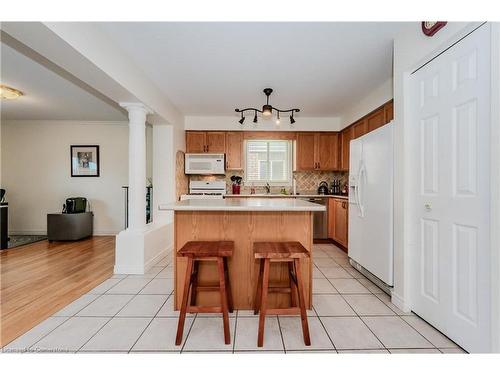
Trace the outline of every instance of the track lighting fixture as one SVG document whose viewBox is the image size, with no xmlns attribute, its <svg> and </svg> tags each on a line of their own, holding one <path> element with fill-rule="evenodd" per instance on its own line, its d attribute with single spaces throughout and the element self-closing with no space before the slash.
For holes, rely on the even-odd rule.
<svg viewBox="0 0 500 375">
<path fill-rule="evenodd" d="M 241 113 L 241 118 L 239 121 L 240 124 L 243 124 L 245 118 L 243 115 L 245 111 L 254 111 L 255 115 L 254 116 L 253 122 L 257 124 L 257 112 L 261 113 L 263 117 L 268 118 L 272 116 L 273 110 L 276 111 L 277 115 L 276 124 L 279 125 L 281 121 L 280 118 L 280 112 L 286 113 L 291 111 L 290 122 L 291 124 L 295 123 L 295 119 L 293 118 L 294 112 L 300 112 L 300 109 L 296 108 L 285 110 L 278 109 L 269 104 L 269 98 L 274 89 L 267 88 L 263 90 L 266 97 L 266 104 L 263 105 L 261 111 L 260 109 L 251 107 L 243 109 L 235 109 L 236 113 Z"/>
</svg>

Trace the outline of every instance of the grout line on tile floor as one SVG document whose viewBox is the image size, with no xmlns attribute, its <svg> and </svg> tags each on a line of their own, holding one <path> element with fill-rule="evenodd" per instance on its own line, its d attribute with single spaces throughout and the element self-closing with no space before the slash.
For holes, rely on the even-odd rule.
<svg viewBox="0 0 500 375">
<path fill-rule="evenodd" d="M 283 336 L 282 332 L 281 323 L 279 318 L 279 314 L 278 316 L 276 316 L 278 322 L 278 326 L 280 334 L 282 344 L 284 353 L 285 355 L 287 352 L 287 350 L 285 345 Z"/>
<path fill-rule="evenodd" d="M 337 352 L 338 354 L 338 351 L 334 343 L 334 342 L 330 336 L 330 335 L 327 330 L 322 321 L 320 316 L 318 314 L 313 305 L 312 307 L 314 311 L 315 311 L 316 315 L 326 334 L 332 344 L 333 347 L 336 353 Z"/>
<path fill-rule="evenodd" d="M 132 295 L 133 297 L 113 315 L 110 319 L 81 346 L 79 348 L 76 352 L 78 352 L 94 337 L 106 326 L 109 324 L 112 319 L 116 318 L 119 313 L 127 306 L 128 306 L 135 297 L 139 295 L 140 291 L 146 287 L 153 279 L 150 280 L 150 281 L 145 284 L 143 288 L 142 288 L 135 294 L 125 294 L 128 295 Z M 151 318 L 151 319 L 147 326 L 149 326 L 156 315 L 158 314 L 159 308 L 158 310 L 155 315 L 155 316 L 151 317 L 144 317 L 147 318 Z M 100 297 L 104 296 L 106 292 L 104 292 Z M 106 294 L 109 295 L 116 295 L 114 294 Z M 165 301 L 165 303 L 168 299 L 168 296 Z M 115 285 L 121 284 L 120 283 L 120 282 L 116 284 Z M 144 329 L 141 334 L 141 336 L 144 331 Z M 130 350 L 131 350 L 133 346 L 129 349 Z"/>
<path fill-rule="evenodd" d="M 155 319 L 158 317 L 159 312 L 168 301 L 171 296 L 172 296 L 173 292 L 173 290 L 167 297 L 165 301 L 158 310 L 154 316 L 151 320 L 142 331 L 135 341 L 134 342 L 128 351 L 129 354 L 137 343 L 144 333 L 146 331 L 153 321 Z"/>
<path fill-rule="evenodd" d="M 182 345 L 180 351 L 180 353 L 182 353 L 184 352 L 184 348 L 188 340 L 189 336 L 198 316 L 198 314 L 197 312 L 193 318 L 193 321 L 192 321 L 183 344 Z"/>
<path fill-rule="evenodd" d="M 26 348 L 28 352 L 30 349 L 40 341 L 50 334 L 51 333 L 56 329 L 69 320 L 72 317 L 63 317 L 67 319 L 64 320 L 59 324 L 51 330 L 44 335 L 34 343 L 27 348 Z M 32 329 L 36 327 L 43 322 L 43 321 L 39 323 L 39 324 L 32 328 Z M 48 318 L 44 320 L 44 321 L 48 319 Z M 28 330 L 26 333 L 29 332 Z M 19 336 L 20 337 L 23 335 Z"/>
<path fill-rule="evenodd" d="M 349 306 L 354 312 L 358 318 L 367 328 L 381 344 L 383 348 L 387 349 L 383 342 L 382 341 L 372 330 L 361 317 L 358 313 L 353 307 L 342 294 L 341 296 L 342 298 Z"/>
<path fill-rule="evenodd" d="M 236 340 L 236 335 L 238 324 L 238 310 L 236 310 L 235 318 L 235 322 L 233 338 L 232 343 L 232 352 L 234 355 Z"/>
</svg>

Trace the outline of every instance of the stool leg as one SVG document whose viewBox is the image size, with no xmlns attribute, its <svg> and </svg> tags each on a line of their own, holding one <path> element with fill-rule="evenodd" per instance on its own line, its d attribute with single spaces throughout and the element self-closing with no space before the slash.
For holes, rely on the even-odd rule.
<svg viewBox="0 0 500 375">
<path fill-rule="evenodd" d="M 230 282 L 228 266 L 228 262 L 227 257 L 223 258 L 224 267 L 224 271 L 226 286 L 227 293 L 228 309 L 231 314 L 234 310 L 232 295 L 231 285 Z"/>
<path fill-rule="evenodd" d="M 269 279 L 270 259 L 265 259 L 264 263 L 264 267 L 262 281 L 262 294 L 260 306 L 259 324 L 258 333 L 258 347 L 263 347 L 264 335 L 265 324 L 265 320 L 267 308 L 267 299 L 268 295 Z"/>
<path fill-rule="evenodd" d="M 198 275 L 199 265 L 199 261 L 194 261 L 193 264 L 193 271 L 191 276 L 193 280 L 191 287 L 190 306 L 195 306 L 196 304 L 197 293 Z"/>
<path fill-rule="evenodd" d="M 260 308 L 262 292 L 262 282 L 264 266 L 264 259 L 261 259 L 259 263 L 259 270 L 258 281 L 256 290 L 256 294 L 254 300 L 254 315 L 255 315 L 259 312 Z"/>
<path fill-rule="evenodd" d="M 176 339 L 175 344 L 180 346 L 182 342 L 183 332 L 187 308 L 189 292 L 191 283 L 191 278 L 193 267 L 193 258 L 188 256 L 188 260 L 185 278 L 183 294 L 182 302 L 181 307 L 178 324 Z"/>
<path fill-rule="evenodd" d="M 291 294 L 291 307 L 293 307 L 297 306 L 297 299 L 296 301 L 297 293 L 297 287 L 295 282 L 293 278 L 294 272 L 294 262 L 292 261 L 293 262 L 288 262 L 288 266 L 290 282 Z"/>
<path fill-rule="evenodd" d="M 300 260 L 295 258 L 294 263 L 297 281 L 298 295 L 300 310 L 301 317 L 304 342 L 306 346 L 310 346 L 311 344 L 308 324 L 307 315 L 305 307 L 304 289 L 303 283 L 300 264 Z"/>
<path fill-rule="evenodd" d="M 230 336 L 229 323 L 228 308 L 227 295 L 225 281 L 223 258 L 217 258 L 219 278 L 222 310 L 223 317 L 224 333 L 224 339 L 226 345 L 230 344 Z"/>
</svg>

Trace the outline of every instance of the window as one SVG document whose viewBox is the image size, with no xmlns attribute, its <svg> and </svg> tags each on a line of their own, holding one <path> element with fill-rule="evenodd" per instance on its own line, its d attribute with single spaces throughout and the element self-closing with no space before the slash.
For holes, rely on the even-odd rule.
<svg viewBox="0 0 500 375">
<path fill-rule="evenodd" d="M 268 182 L 275 185 L 291 185 L 292 168 L 291 157 L 291 141 L 275 140 L 248 140 L 246 143 L 246 157 L 245 180 L 246 184 L 264 185 Z"/>
</svg>

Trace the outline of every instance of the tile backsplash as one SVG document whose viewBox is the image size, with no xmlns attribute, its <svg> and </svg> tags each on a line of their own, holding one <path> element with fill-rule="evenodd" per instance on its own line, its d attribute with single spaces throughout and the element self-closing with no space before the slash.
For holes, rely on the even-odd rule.
<svg viewBox="0 0 500 375">
<path fill-rule="evenodd" d="M 348 172 L 334 172 L 312 171 L 297 171 L 292 174 L 296 180 L 297 187 L 297 191 L 301 192 L 310 191 L 316 191 L 320 182 L 325 181 L 330 185 L 334 179 L 341 179 L 341 187 L 348 182 Z M 226 191 L 231 194 L 232 188 L 232 184 L 230 177 L 234 175 L 244 178 L 244 170 L 235 171 L 235 170 L 226 172 L 225 178 L 221 176 L 208 176 L 194 175 L 190 176 L 190 179 L 195 181 L 210 180 L 216 180 L 225 179 L 226 183 Z M 281 188 L 285 187 L 287 192 L 291 190 L 292 186 L 271 186 L 271 193 L 280 193 Z M 246 186 L 243 181 L 241 188 L 241 193 L 246 194 L 250 193 L 251 186 Z M 256 193 L 265 193 L 265 187 L 261 186 L 255 186 Z"/>
</svg>

